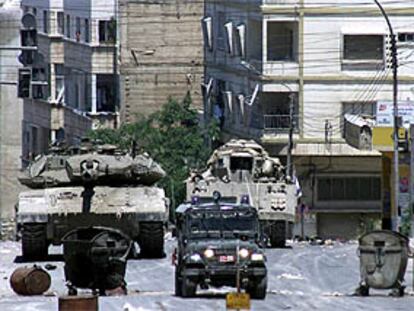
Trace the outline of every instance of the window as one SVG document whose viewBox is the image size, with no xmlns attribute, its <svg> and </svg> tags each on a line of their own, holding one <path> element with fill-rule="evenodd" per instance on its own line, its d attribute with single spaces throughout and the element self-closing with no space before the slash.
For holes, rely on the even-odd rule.
<svg viewBox="0 0 414 311">
<path fill-rule="evenodd" d="M 253 159 L 248 157 L 231 157 L 230 160 L 230 169 L 231 171 L 242 170 L 252 171 L 253 165 Z"/>
<path fill-rule="evenodd" d="M 71 26 L 70 15 L 67 15 L 66 18 L 66 37 L 69 38 L 71 37 Z"/>
<path fill-rule="evenodd" d="M 81 32 L 81 22 L 79 17 L 76 17 L 76 31 L 75 35 L 76 41 L 80 42 Z"/>
<path fill-rule="evenodd" d="M 100 112 L 104 111 L 111 112 L 115 112 L 115 103 L 114 80 L 114 76 L 110 74 L 98 74 L 97 77 L 96 95 L 97 111 Z"/>
<path fill-rule="evenodd" d="M 43 67 L 35 68 L 36 67 L 32 68 L 32 98 L 37 99 L 47 99 L 48 94 L 48 90 L 47 79 L 48 79 L 47 72 L 46 68 Z"/>
<path fill-rule="evenodd" d="M 31 153 L 31 160 L 33 160 L 37 154 L 39 154 L 38 134 L 38 128 L 33 126 L 31 128 L 31 149 L 30 147 Z"/>
<path fill-rule="evenodd" d="M 57 12 L 57 29 L 58 33 L 63 35 L 64 33 L 64 13 L 62 12 Z"/>
<path fill-rule="evenodd" d="M 48 33 L 49 31 L 49 20 L 48 11 L 44 10 L 43 13 L 43 31 L 44 33 Z"/>
<path fill-rule="evenodd" d="M 31 83 L 31 69 L 29 68 L 19 68 L 18 71 L 18 97 L 21 98 L 29 98 L 31 90 L 30 91 Z"/>
<path fill-rule="evenodd" d="M 87 19 L 85 19 L 84 30 L 84 38 L 85 42 L 89 43 L 90 41 L 90 37 L 89 20 Z"/>
<path fill-rule="evenodd" d="M 376 103 L 374 102 L 350 102 L 348 103 L 343 103 L 343 115 L 349 113 L 349 114 L 360 115 L 372 116 L 373 118 L 376 114 Z"/>
<path fill-rule="evenodd" d="M 225 16 L 224 12 L 219 12 L 218 15 L 217 34 L 217 48 L 223 50 L 225 47 L 225 38 L 224 40 L 225 34 L 225 30 L 224 26 L 225 22 Z"/>
<path fill-rule="evenodd" d="M 63 64 L 55 64 L 55 99 L 59 102 L 61 102 L 63 100 L 64 96 L 64 68 Z"/>
<path fill-rule="evenodd" d="M 344 35 L 343 42 L 343 60 L 384 60 L 384 39 L 383 35 Z"/>
<path fill-rule="evenodd" d="M 102 43 L 114 43 L 116 38 L 116 24 L 115 20 L 111 20 L 107 21 L 99 21 L 99 42 Z"/>
<path fill-rule="evenodd" d="M 297 33 L 298 29 L 297 23 L 293 22 L 267 22 L 267 61 L 296 61 L 297 41 Z"/>
<path fill-rule="evenodd" d="M 317 184 L 318 200 L 321 201 L 377 201 L 381 199 L 381 188 L 380 177 L 322 177 L 318 179 Z"/>
<path fill-rule="evenodd" d="M 405 33 L 398 33 L 398 41 L 401 42 L 414 42 L 414 33 L 411 32 L 407 33 L 409 32 Z"/>
<path fill-rule="evenodd" d="M 261 117 L 253 123 L 256 128 L 263 128 L 270 131 L 284 131 L 290 128 L 292 121 L 296 132 L 298 129 L 298 113 L 299 109 L 298 102 L 298 93 L 294 92 L 293 93 L 285 92 L 262 92 L 259 97 L 259 106 L 257 107 Z M 290 104 L 293 99 L 293 121 L 290 117 Z"/>
<path fill-rule="evenodd" d="M 80 109 L 80 87 L 78 83 L 78 81 L 76 81 L 74 85 L 74 105 L 75 103 L 74 107 L 77 109 Z"/>
</svg>

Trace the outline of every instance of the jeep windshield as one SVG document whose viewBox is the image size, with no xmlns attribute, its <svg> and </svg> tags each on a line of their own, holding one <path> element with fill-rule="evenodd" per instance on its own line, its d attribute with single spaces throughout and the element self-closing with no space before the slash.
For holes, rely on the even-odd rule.
<svg viewBox="0 0 414 311">
<path fill-rule="evenodd" d="M 250 238 L 254 238 L 258 231 L 257 215 L 250 209 L 242 210 L 231 210 L 233 209 L 225 210 L 222 209 L 218 210 L 211 210 L 207 209 L 205 210 L 199 210 L 190 212 L 187 219 L 188 233 L 190 238 Z"/>
</svg>

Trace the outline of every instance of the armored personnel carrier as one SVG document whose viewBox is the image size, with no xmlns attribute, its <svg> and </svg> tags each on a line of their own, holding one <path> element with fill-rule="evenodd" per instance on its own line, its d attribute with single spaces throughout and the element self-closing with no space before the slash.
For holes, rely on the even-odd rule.
<svg viewBox="0 0 414 311">
<path fill-rule="evenodd" d="M 295 211 L 297 203 L 297 186 L 287 178 L 279 159 L 270 157 L 263 147 L 253 141 L 239 140 L 232 140 L 214 151 L 207 164 L 207 169 L 203 172 L 192 172 L 186 183 L 187 187 L 187 198 L 189 202 L 193 196 L 199 197 L 201 201 L 210 201 L 215 190 L 221 192 L 223 201 L 230 203 L 237 203 L 243 197 L 247 197 L 250 202 L 258 211 L 259 219 L 273 247 L 281 247 L 285 246 L 286 239 L 291 237 L 295 218 Z"/>
<path fill-rule="evenodd" d="M 163 189 L 154 186 L 155 182 L 165 176 L 165 172 L 155 161 L 145 154 L 135 156 L 129 153 L 121 151 L 111 145 L 96 145 L 85 141 L 79 148 L 52 148 L 50 154 L 38 156 L 19 179 L 21 183 L 33 189 L 20 193 L 16 211 L 18 231 L 21 235 L 23 257 L 29 259 L 41 259 L 47 256 L 49 244 L 60 245 L 64 235 L 75 228 L 89 226 L 103 226 L 119 229 L 139 244 L 141 257 L 154 258 L 163 257 L 164 228 L 168 220 L 168 202 Z"/>
</svg>

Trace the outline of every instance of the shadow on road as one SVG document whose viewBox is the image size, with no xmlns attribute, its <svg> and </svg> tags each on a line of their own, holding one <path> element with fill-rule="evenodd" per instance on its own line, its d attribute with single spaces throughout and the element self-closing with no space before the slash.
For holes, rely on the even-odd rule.
<svg viewBox="0 0 414 311">
<path fill-rule="evenodd" d="M 28 263 L 47 262 L 62 262 L 64 261 L 63 256 L 62 254 L 51 254 L 46 257 L 46 258 L 39 260 L 27 260 L 23 258 L 24 257 L 20 255 L 15 257 L 14 262 L 15 263 Z"/>
</svg>

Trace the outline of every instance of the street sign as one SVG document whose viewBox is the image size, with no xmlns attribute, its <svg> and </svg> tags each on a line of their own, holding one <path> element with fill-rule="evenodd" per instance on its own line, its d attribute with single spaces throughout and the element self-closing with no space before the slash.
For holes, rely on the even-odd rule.
<svg viewBox="0 0 414 311">
<path fill-rule="evenodd" d="M 376 127 L 393 127 L 394 122 L 394 118 L 393 114 L 394 110 L 393 103 L 392 101 L 377 101 L 376 122 Z M 402 118 L 402 124 L 409 124 L 414 123 L 414 101 L 398 101 L 398 116 Z"/>
<path fill-rule="evenodd" d="M 250 300 L 250 296 L 248 293 L 244 293 L 232 292 L 226 295 L 226 309 L 229 310 L 250 310 L 251 306 Z"/>
</svg>

